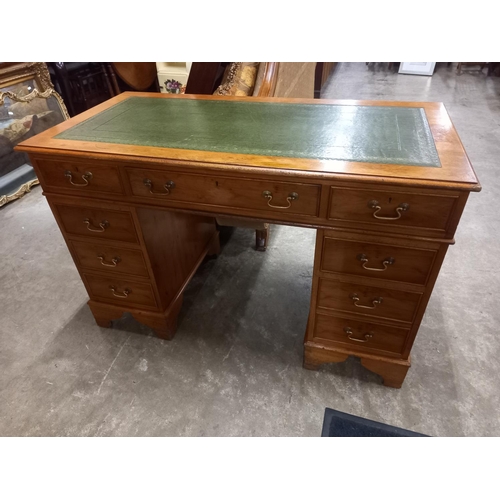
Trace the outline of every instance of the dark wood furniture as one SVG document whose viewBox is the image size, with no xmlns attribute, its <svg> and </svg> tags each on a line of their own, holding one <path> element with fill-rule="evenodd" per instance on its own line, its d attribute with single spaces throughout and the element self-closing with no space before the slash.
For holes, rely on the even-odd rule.
<svg viewBox="0 0 500 500">
<path fill-rule="evenodd" d="M 305 340 L 304 367 L 314 370 L 323 363 L 344 361 L 350 354 L 361 358 L 362 365 L 382 376 L 386 386 L 400 387 L 410 366 L 410 352 L 439 271 L 470 193 L 481 189 L 459 138 L 442 103 L 312 100 L 255 98 L 251 100 L 211 96 L 178 96 L 126 93 L 24 142 L 19 148 L 30 155 L 50 205 L 90 297 L 89 305 L 98 324 L 107 327 L 125 311 L 155 330 L 160 337 L 172 339 L 185 285 L 207 253 L 217 253 L 218 245 L 214 216 L 225 215 L 317 228 L 311 307 Z M 168 115 L 177 127 L 167 135 L 158 130 L 158 117 Z"/>
<path fill-rule="evenodd" d="M 125 91 L 149 91 L 158 92 L 160 91 L 157 79 L 157 70 L 155 62 L 113 62 L 111 63 L 105 63 L 113 86 L 114 94 L 112 95 L 117 95 Z"/>
<path fill-rule="evenodd" d="M 156 76 L 157 74 L 155 62 L 120 62 L 116 63 L 104 62 L 52 62 L 48 63 L 54 84 L 66 103 L 70 116 L 74 116 L 95 106 L 125 91 L 148 91 L 159 92 L 159 87 Z"/>
<path fill-rule="evenodd" d="M 106 63 L 80 62 L 50 62 L 49 65 L 53 80 L 56 87 L 66 103 L 70 116 L 74 116 L 103 102 L 116 95 L 111 84 L 111 80 L 106 67 Z"/>
<path fill-rule="evenodd" d="M 322 89 L 328 79 L 335 69 L 338 63 L 336 62 L 317 62 L 315 70 L 314 93 L 314 98 L 320 98 Z"/>
</svg>

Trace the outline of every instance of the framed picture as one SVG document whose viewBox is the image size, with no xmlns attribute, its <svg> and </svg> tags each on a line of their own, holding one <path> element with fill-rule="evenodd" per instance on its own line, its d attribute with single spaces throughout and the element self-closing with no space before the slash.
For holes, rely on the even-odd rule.
<svg viewBox="0 0 500 500">
<path fill-rule="evenodd" d="M 37 83 L 36 78 L 29 78 L 15 83 L 10 82 L 8 86 L 0 89 L 0 207 L 30 191 L 31 187 L 39 183 L 37 178 L 26 154 L 14 151 L 14 147 L 19 143 L 69 118 L 68 112 L 60 95 L 51 87 L 41 93 L 36 87 Z"/>
<path fill-rule="evenodd" d="M 433 75 L 436 63 L 434 62 L 400 62 L 399 73 L 404 74 L 409 74 L 429 76 Z"/>
<path fill-rule="evenodd" d="M 0 92 L 8 90 L 8 87 L 23 83 L 26 87 L 30 86 L 32 88 L 27 93 L 36 88 L 38 91 L 43 92 L 53 87 L 49 72 L 46 64 L 42 62 L 30 62 L 26 63 L 0 63 Z"/>
</svg>

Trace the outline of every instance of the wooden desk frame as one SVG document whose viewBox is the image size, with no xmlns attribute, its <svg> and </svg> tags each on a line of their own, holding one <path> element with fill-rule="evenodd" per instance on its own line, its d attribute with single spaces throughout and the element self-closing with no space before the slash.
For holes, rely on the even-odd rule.
<svg viewBox="0 0 500 500">
<path fill-rule="evenodd" d="M 29 153 L 52 210 L 91 298 L 89 305 L 99 326 L 108 327 L 126 311 L 168 340 L 174 336 L 183 290 L 206 254 L 219 253 L 218 234 L 213 217 L 225 215 L 318 229 L 310 313 L 305 340 L 304 368 L 315 369 L 323 363 L 344 361 L 350 354 L 359 357 L 365 367 L 381 375 L 388 386 L 400 388 L 410 365 L 410 352 L 448 246 L 454 243 L 453 237 L 470 192 L 481 188 L 458 136 L 442 104 L 393 102 L 252 98 L 257 101 L 321 104 L 424 107 L 442 167 L 430 168 L 344 161 L 273 157 L 55 139 L 56 135 L 129 97 L 235 100 L 234 96 L 177 96 L 141 93 L 124 93 L 21 144 L 18 149 Z"/>
</svg>

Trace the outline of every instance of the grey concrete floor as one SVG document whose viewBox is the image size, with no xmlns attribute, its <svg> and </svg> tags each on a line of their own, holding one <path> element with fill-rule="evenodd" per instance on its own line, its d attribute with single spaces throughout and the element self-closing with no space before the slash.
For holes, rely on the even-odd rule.
<svg viewBox="0 0 500 500">
<path fill-rule="evenodd" d="M 384 388 L 378 376 L 363 369 L 355 358 L 341 364 L 324 365 L 317 373 L 301 369 L 303 337 L 308 313 L 315 230 L 273 225 L 271 243 L 266 253 L 254 252 L 252 230 L 237 229 L 226 233 L 222 255 L 203 264 L 187 291 L 176 338 L 171 343 L 157 339 L 148 328 L 125 316 L 110 329 L 98 328 L 86 304 L 88 298 L 39 186 L 29 195 L 0 209 L 0 436 L 319 436 L 325 406 L 435 436 L 500 435 L 500 342 L 499 271 L 500 185 L 497 171 L 500 154 L 500 79 L 470 72 L 457 77 L 453 69 L 439 64 L 433 78 L 395 74 L 383 64 L 341 63 L 326 86 L 322 98 L 444 101 L 483 186 L 483 192 L 471 195 L 456 236 L 457 244 L 450 248 L 412 352 L 413 365 L 401 390 Z"/>
</svg>

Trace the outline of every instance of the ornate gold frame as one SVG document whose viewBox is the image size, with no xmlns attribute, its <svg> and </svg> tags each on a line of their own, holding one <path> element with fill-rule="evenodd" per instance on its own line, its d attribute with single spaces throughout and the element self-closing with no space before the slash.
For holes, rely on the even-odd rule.
<svg viewBox="0 0 500 500">
<path fill-rule="evenodd" d="M 41 92 L 35 88 L 32 92 L 25 96 L 20 97 L 13 93 L 8 91 L 4 92 L 0 92 L 0 106 L 4 104 L 4 99 L 7 97 L 17 102 L 29 102 L 37 98 L 42 98 L 47 99 L 52 96 L 56 98 L 60 107 L 63 116 L 65 120 L 69 119 L 69 114 L 62 98 L 52 87 L 48 88 Z M 10 195 L 4 195 L 0 196 L 0 207 L 1 207 L 14 200 L 20 198 L 30 191 L 32 187 L 39 184 L 39 179 L 34 179 L 20 186 L 20 187 L 17 191 Z M 10 82 L 5 86 L 9 86 L 18 82 L 24 81 L 27 77 L 20 80 Z M 29 74 L 28 78 L 34 78 L 32 74 Z M 32 63 L 35 64 L 44 64 L 42 63 Z"/>
<path fill-rule="evenodd" d="M 44 62 L 29 62 L 27 63 L 3 64 L 0 67 L 0 88 L 2 88 L 22 82 L 29 79 L 34 79 L 37 83 L 39 87 L 39 91 L 43 92 L 49 89 L 54 89 L 47 66 Z"/>
</svg>

